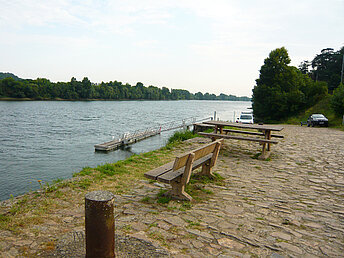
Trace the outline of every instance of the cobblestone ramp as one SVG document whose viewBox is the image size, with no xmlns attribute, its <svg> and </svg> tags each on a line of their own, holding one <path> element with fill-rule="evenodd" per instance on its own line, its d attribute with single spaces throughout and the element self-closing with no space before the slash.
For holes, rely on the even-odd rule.
<svg viewBox="0 0 344 258">
<path fill-rule="evenodd" d="M 260 144 L 251 142 L 226 139 L 214 171 L 225 177 L 221 184 L 209 183 L 205 185 L 200 184 L 205 198 L 201 201 L 190 205 L 172 201 L 167 205 L 156 204 L 157 195 L 161 189 L 168 189 L 168 185 L 153 183 L 143 179 L 133 183 L 129 194 L 115 196 L 115 217 L 118 257 L 141 257 L 135 252 L 135 248 L 146 257 L 169 255 L 173 257 L 329 257 L 344 257 L 344 132 L 327 128 L 292 126 L 287 125 L 281 133 L 286 137 L 277 144 L 272 146 L 272 154 L 269 160 L 264 161 L 253 158 L 261 151 Z M 20 256 L 22 250 L 29 250 L 33 257 L 48 255 L 40 251 L 45 242 L 56 238 L 57 247 L 54 254 L 61 257 L 72 254 L 62 250 L 77 250 L 77 246 L 70 246 L 70 241 L 62 242 L 67 232 L 83 232 L 84 210 L 83 203 L 79 202 L 73 209 L 56 210 L 54 214 L 48 215 L 60 219 L 61 223 L 56 223 L 50 219 L 30 229 L 25 229 L 19 237 L 8 231 L 0 231 L 0 257 Z M 175 150 L 175 155 L 194 149 L 210 140 L 202 138 L 194 138 Z M 79 235 L 73 235 L 73 241 L 80 241 Z M 155 203 L 142 202 L 149 199 Z M 106 182 L 101 182 L 103 188 Z"/>
</svg>

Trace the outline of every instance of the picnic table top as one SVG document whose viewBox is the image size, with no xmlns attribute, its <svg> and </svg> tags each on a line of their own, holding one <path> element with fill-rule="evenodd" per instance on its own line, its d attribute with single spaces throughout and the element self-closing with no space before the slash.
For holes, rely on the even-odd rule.
<svg viewBox="0 0 344 258">
<path fill-rule="evenodd" d="M 280 131 L 284 129 L 284 127 L 277 125 L 268 125 L 250 124 L 235 123 L 223 121 L 216 121 L 210 120 L 212 121 L 206 121 L 202 123 L 207 124 L 218 126 L 221 127 L 227 126 L 241 128 L 252 129 L 261 130 L 276 131 Z"/>
</svg>

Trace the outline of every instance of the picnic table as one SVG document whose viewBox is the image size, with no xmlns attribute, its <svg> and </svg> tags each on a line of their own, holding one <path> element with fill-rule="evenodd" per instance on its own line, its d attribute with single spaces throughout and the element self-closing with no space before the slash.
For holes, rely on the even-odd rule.
<svg viewBox="0 0 344 258">
<path fill-rule="evenodd" d="M 242 140 L 253 141 L 259 142 L 263 145 L 262 152 L 260 158 L 265 159 L 269 157 L 270 153 L 270 145 L 279 143 L 275 140 L 271 140 L 272 137 L 279 138 L 285 138 L 281 135 L 271 133 L 274 132 L 279 132 L 285 129 L 281 126 L 277 125 L 270 125 L 250 124 L 234 123 L 223 121 L 210 121 L 206 121 L 202 123 L 215 126 L 214 133 L 198 133 L 201 135 L 209 137 L 214 139 L 217 138 L 222 138 Z M 262 138 L 252 137 L 247 137 L 231 135 L 227 135 L 224 133 L 235 133 L 253 135 L 262 136 Z M 225 127 L 228 127 L 244 129 L 257 130 L 255 131 L 242 130 L 232 129 L 225 129 Z"/>
</svg>

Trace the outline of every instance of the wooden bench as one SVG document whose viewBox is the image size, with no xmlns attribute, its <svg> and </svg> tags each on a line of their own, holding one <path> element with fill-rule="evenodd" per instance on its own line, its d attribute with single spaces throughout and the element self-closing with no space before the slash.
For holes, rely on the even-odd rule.
<svg viewBox="0 0 344 258">
<path fill-rule="evenodd" d="M 156 180 L 164 183 L 171 184 L 172 188 L 167 194 L 176 199 L 183 200 L 192 200 L 192 197 L 185 192 L 185 185 L 189 182 L 192 171 L 202 166 L 202 170 L 200 173 L 208 176 L 212 176 L 211 168 L 215 166 L 223 139 L 219 139 L 202 147 L 179 156 L 175 158 L 175 160 L 157 168 L 152 170 L 145 173 L 144 176 L 150 179 Z"/>
<path fill-rule="evenodd" d="M 213 133 L 209 133 L 199 132 L 198 134 L 202 136 L 204 136 L 210 138 L 214 141 L 218 138 L 225 139 L 231 139 L 242 140 L 258 142 L 262 144 L 263 145 L 262 152 L 262 153 L 259 158 L 261 159 L 265 159 L 269 157 L 270 153 L 269 151 L 270 149 L 265 145 L 270 144 L 277 144 L 278 142 L 279 141 L 268 139 L 259 138 L 249 137 L 240 136 L 221 134 Z M 223 130 L 227 130 L 229 129 L 225 129 Z"/>
</svg>

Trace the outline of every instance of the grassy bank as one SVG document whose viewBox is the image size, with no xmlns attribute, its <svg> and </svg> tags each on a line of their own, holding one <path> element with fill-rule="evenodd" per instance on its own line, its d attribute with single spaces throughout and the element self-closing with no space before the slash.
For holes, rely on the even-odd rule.
<svg viewBox="0 0 344 258">
<path fill-rule="evenodd" d="M 330 105 L 331 96 L 329 94 L 327 97 L 320 101 L 315 105 L 304 112 L 300 113 L 298 116 L 292 117 L 284 121 L 282 121 L 282 123 L 291 124 L 300 124 L 301 121 L 305 122 L 310 115 L 316 113 L 320 113 L 326 116 L 329 120 L 329 127 L 338 128 L 344 130 L 344 126 L 342 124 L 342 117 L 339 117 L 335 114 Z"/>
</svg>

